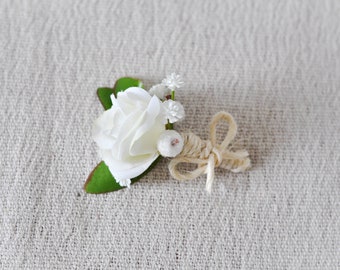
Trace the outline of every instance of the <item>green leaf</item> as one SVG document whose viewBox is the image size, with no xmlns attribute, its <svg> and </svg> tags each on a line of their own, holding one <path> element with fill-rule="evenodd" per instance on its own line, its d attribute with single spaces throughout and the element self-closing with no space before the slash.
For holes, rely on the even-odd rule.
<svg viewBox="0 0 340 270">
<path fill-rule="evenodd" d="M 126 187 L 120 186 L 112 175 L 108 168 L 106 164 L 102 160 L 97 166 L 91 173 L 88 178 L 84 186 L 84 190 L 88 193 L 97 194 L 110 192 L 119 190 Z M 158 163 L 162 156 L 159 156 L 150 166 L 147 170 L 140 175 L 130 180 L 132 184 L 136 182 L 145 175 Z"/>
<path fill-rule="evenodd" d="M 98 97 L 102 104 L 105 110 L 111 108 L 112 104 L 110 96 L 115 93 L 113 88 L 99 88 L 98 87 L 97 92 Z"/>
<path fill-rule="evenodd" d="M 119 79 L 118 79 L 115 84 L 114 88 L 114 92 L 116 96 L 118 92 L 124 91 L 130 87 L 139 87 L 143 88 L 143 85 L 141 81 L 137 79 L 128 77 L 124 77 Z"/>
<path fill-rule="evenodd" d="M 97 166 L 91 173 L 88 178 L 84 186 L 84 190 L 88 193 L 93 193 L 95 194 L 108 192 L 120 189 L 121 188 L 123 188 L 117 183 L 112 175 L 109 170 L 106 164 L 102 161 Z"/>
<path fill-rule="evenodd" d="M 114 87 L 112 88 L 103 87 L 97 89 L 97 93 L 98 97 L 102 104 L 105 110 L 108 110 L 112 105 L 111 97 L 110 97 L 113 93 L 116 97 L 118 92 L 120 92 L 124 91 L 130 87 L 143 87 L 143 85 L 141 81 L 140 80 L 128 77 L 124 77 L 117 80 Z"/>
</svg>

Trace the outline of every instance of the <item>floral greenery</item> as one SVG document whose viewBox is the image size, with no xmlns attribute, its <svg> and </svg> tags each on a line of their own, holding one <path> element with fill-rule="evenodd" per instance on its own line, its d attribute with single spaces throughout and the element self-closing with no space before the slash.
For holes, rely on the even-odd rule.
<svg viewBox="0 0 340 270">
<path fill-rule="evenodd" d="M 91 173 L 88 178 L 84 186 L 84 189 L 87 193 L 98 194 L 116 191 L 127 187 L 121 186 L 115 179 L 112 175 L 105 163 L 102 160 L 97 166 Z M 151 165 L 147 170 L 140 175 L 132 179 L 131 180 L 131 184 L 135 183 L 147 174 L 159 161 L 163 157 L 159 156 Z"/>
<path fill-rule="evenodd" d="M 112 88 L 108 88 L 106 87 L 97 89 L 97 93 L 98 97 L 102 104 L 105 110 L 111 109 L 112 103 L 110 96 L 113 94 L 117 97 L 117 93 L 125 90 L 130 87 L 139 87 L 143 88 L 143 85 L 141 81 L 137 79 L 127 77 L 123 77 L 116 81 L 115 86 Z"/>
</svg>

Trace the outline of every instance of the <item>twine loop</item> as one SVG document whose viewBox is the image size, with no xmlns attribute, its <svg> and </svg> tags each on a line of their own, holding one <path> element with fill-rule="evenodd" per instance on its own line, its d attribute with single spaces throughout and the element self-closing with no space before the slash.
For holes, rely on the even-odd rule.
<svg viewBox="0 0 340 270">
<path fill-rule="evenodd" d="M 203 174 L 207 174 L 206 189 L 210 194 L 214 177 L 214 169 L 220 167 L 235 172 L 242 172 L 249 168 L 251 164 L 248 152 L 245 150 L 232 151 L 232 146 L 231 144 L 235 137 L 237 132 L 237 126 L 235 121 L 229 113 L 224 112 L 220 112 L 213 116 L 209 126 L 209 140 L 203 140 L 196 135 L 190 132 L 181 134 L 184 140 L 184 146 L 181 153 L 170 161 L 169 166 L 169 171 L 174 178 L 178 180 L 192 180 Z M 222 121 L 228 122 L 229 127 L 228 131 L 221 144 L 217 143 L 216 136 L 216 126 Z M 190 171 L 182 171 L 177 167 L 181 164 L 192 164 L 197 165 L 197 168 Z"/>
</svg>

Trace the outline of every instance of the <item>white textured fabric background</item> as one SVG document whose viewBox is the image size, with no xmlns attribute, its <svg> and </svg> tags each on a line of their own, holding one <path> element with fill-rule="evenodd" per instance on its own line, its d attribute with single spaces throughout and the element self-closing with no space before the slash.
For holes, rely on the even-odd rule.
<svg viewBox="0 0 340 270">
<path fill-rule="evenodd" d="M 340 5 L 340 1 L 204 1 L 35 1 L 1 0 L 0 5 L 0 165 L 0 269 L 340 269 Z M 202 137 L 207 136 L 207 125 L 212 115 L 221 110 L 232 112 L 239 125 L 239 138 L 244 138 L 254 164 L 248 173 L 238 174 L 217 170 L 212 196 L 205 194 L 205 177 L 190 182 L 180 183 L 169 176 L 165 159 L 146 177 L 130 189 L 103 195 L 88 195 L 81 189 L 88 175 L 99 161 L 91 135 L 91 125 L 103 109 L 96 96 L 96 87 L 112 86 L 117 78 L 127 76 L 141 78 L 149 88 L 173 70 L 182 75 L 187 85 L 176 95 L 186 108 L 187 117 L 176 129 L 184 131 L 190 129 Z"/>
</svg>

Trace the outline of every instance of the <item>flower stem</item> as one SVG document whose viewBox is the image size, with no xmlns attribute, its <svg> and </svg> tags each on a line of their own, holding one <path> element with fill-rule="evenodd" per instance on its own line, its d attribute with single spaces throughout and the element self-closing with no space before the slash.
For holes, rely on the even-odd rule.
<svg viewBox="0 0 340 270">
<path fill-rule="evenodd" d="M 166 129 L 171 130 L 173 130 L 173 123 L 170 123 L 168 119 L 168 123 L 166 125 Z M 175 91 L 173 90 L 171 90 L 171 100 L 175 100 Z"/>
<path fill-rule="evenodd" d="M 170 123 L 168 119 L 168 123 L 166 125 L 166 129 L 169 130 L 173 130 L 173 123 Z"/>
</svg>

